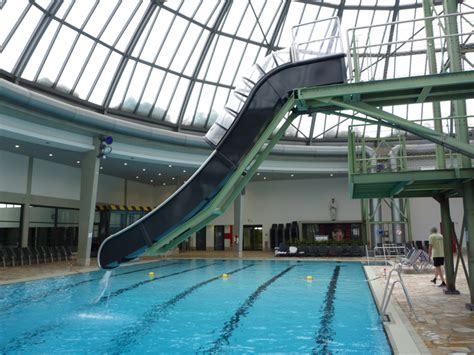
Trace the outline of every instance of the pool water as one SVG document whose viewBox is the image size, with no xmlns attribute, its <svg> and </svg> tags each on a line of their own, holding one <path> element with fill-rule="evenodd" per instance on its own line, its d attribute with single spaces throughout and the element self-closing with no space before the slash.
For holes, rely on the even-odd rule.
<svg viewBox="0 0 474 355">
<path fill-rule="evenodd" d="M 344 262 L 220 260 L 164 260 L 158 262 L 122 267 L 113 271 L 104 292 L 103 271 L 0 286 L 0 352 L 11 353 L 25 352 L 34 353 L 68 352 L 79 353 L 176 353 L 203 352 L 222 353 L 275 352 L 332 353 L 337 352 L 391 354 L 391 351 L 360 263 Z M 314 276 L 312 281 L 307 280 L 306 276 Z M 226 272 L 229 278 L 221 277 Z"/>
</svg>

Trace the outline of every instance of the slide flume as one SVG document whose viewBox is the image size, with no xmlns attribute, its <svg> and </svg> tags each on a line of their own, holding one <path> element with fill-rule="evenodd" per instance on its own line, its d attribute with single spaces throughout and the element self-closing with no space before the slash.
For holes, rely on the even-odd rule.
<svg viewBox="0 0 474 355">
<path fill-rule="evenodd" d="M 215 149 L 192 177 L 164 202 L 149 213 L 134 223 L 104 240 L 99 249 L 98 256 L 99 268 L 112 269 L 141 255 L 154 244 L 175 246 L 176 236 L 173 232 L 196 216 L 208 206 L 226 184 L 235 184 L 235 179 L 230 179 L 254 147 L 262 134 L 285 104 L 289 93 L 296 88 L 333 84 L 345 82 L 346 77 L 345 58 L 344 54 L 336 54 L 292 63 L 289 51 L 272 52 L 262 62 L 254 65 L 249 75 L 242 78 L 241 86 L 234 90 L 234 101 L 226 106 L 226 115 L 218 119 L 209 130 L 204 139 Z M 208 223 L 214 216 L 207 215 L 203 220 L 196 221 L 196 225 L 204 221 Z M 193 229 L 188 229 L 179 235 L 189 237 Z"/>
</svg>

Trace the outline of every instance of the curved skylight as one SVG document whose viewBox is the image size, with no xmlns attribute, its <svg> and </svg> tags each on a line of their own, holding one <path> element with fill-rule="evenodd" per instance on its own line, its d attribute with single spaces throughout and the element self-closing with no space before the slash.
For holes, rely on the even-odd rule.
<svg viewBox="0 0 474 355">
<path fill-rule="evenodd" d="M 100 111 L 165 125 L 176 130 L 191 130 L 205 133 L 217 118 L 225 116 L 224 106 L 241 76 L 256 62 L 270 53 L 291 46 L 291 28 L 296 25 L 336 16 L 340 18 L 343 29 L 407 20 L 423 17 L 422 0 L 317 0 L 311 1 L 267 0 L 208 0 L 204 1 L 162 0 L 2 0 L 0 4 L 0 75 L 21 85 L 47 90 L 51 89 Z M 353 120 L 337 115 L 319 114 L 297 118 L 285 138 L 306 141 L 343 137 Z M 427 71 L 411 64 L 418 55 L 425 64 L 427 52 L 412 45 L 399 50 L 397 56 L 389 56 L 386 47 L 380 47 L 368 54 L 365 49 L 365 60 L 376 58 L 378 64 L 365 72 L 376 71 L 378 79 L 391 78 L 393 71 L 404 70 L 408 76 L 418 71 L 423 74 Z M 409 37 L 423 29 L 423 23 L 416 23 L 415 27 L 392 25 L 371 33 L 371 40 L 381 43 Z M 473 15 L 460 20 L 464 31 L 472 30 Z M 473 52 L 465 52 L 465 65 L 474 63 Z M 406 108 L 405 114 L 411 118 L 420 108 Z M 429 117 L 427 104 L 420 104 L 425 113 L 415 118 Z M 474 11 L 465 1 L 460 7 L 463 11 Z M 443 8 L 436 5 L 435 10 L 441 14 Z M 471 45 L 474 41 L 466 37 L 466 44 Z"/>
</svg>

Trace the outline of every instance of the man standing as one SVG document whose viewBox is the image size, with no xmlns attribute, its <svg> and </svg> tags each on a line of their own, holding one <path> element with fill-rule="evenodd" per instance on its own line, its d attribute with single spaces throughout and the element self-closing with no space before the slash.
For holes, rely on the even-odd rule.
<svg viewBox="0 0 474 355">
<path fill-rule="evenodd" d="M 433 258 L 433 264 L 435 268 L 435 276 L 433 280 L 430 281 L 436 284 L 437 277 L 439 276 L 442 282 L 438 287 L 445 287 L 446 285 L 441 266 L 444 265 L 444 257 L 443 236 L 437 232 L 437 228 L 433 227 L 430 231 L 431 233 L 429 237 L 429 255 L 430 259 Z"/>
</svg>

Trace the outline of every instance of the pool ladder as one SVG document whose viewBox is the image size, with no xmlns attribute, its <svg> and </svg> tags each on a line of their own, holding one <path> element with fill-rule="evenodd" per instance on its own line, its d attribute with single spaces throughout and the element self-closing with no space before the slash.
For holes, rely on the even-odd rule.
<svg viewBox="0 0 474 355">
<path fill-rule="evenodd" d="M 387 313 L 386 315 L 386 310 L 390 301 L 393 292 L 394 286 L 398 283 L 401 285 L 408 303 L 410 311 L 416 319 L 418 319 L 416 314 L 414 308 L 412 301 L 409 295 L 401 275 L 402 267 L 403 265 L 399 264 L 393 268 L 389 273 L 386 283 L 382 302 L 381 311 L 381 316 L 382 322 L 389 320 Z M 399 280 L 395 280 L 391 285 L 390 292 L 388 289 L 390 282 L 392 274 L 395 270 L 398 275 Z"/>
</svg>

